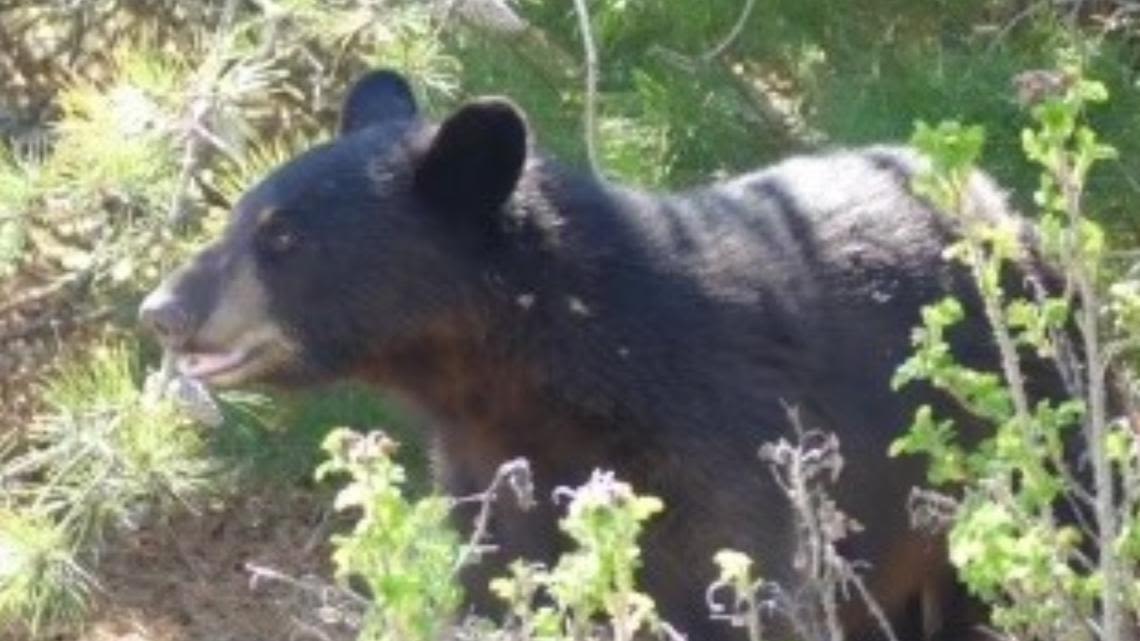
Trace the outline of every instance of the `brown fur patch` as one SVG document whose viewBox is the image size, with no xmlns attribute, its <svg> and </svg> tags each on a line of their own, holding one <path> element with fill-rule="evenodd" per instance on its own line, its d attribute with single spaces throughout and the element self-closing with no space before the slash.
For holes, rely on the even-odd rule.
<svg viewBox="0 0 1140 641">
<path fill-rule="evenodd" d="M 430 327 L 414 342 L 382 349 L 358 375 L 378 385 L 401 392 L 431 411 L 439 424 L 439 441 L 444 457 L 452 467 L 461 468 L 473 483 L 489 482 L 500 464 L 511 458 L 525 455 L 537 469 L 553 465 L 559 468 L 575 465 L 594 447 L 573 428 L 571 417 L 561 417 L 545 402 L 542 376 L 533 365 L 497 354 L 482 343 L 477 324 L 466 319 L 456 319 Z"/>
<path fill-rule="evenodd" d="M 889 564 L 877 568 L 867 586 L 876 597 L 878 605 L 888 617 L 895 620 L 895 626 L 905 625 L 906 629 L 893 630 L 901 638 L 928 639 L 941 627 L 950 603 L 953 581 L 952 569 L 947 565 L 945 546 L 940 539 L 910 531 L 890 546 Z M 859 639 L 879 633 L 879 625 L 858 596 L 853 594 L 853 598 L 845 605 L 842 616 L 845 629 L 858 632 L 851 638 Z"/>
</svg>

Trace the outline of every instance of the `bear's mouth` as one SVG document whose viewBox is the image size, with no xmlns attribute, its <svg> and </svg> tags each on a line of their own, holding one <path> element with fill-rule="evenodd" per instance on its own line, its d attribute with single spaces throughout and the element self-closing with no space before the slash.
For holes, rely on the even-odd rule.
<svg viewBox="0 0 1140 641">
<path fill-rule="evenodd" d="M 179 372 L 183 375 L 206 383 L 213 384 L 240 376 L 242 370 L 248 369 L 249 365 L 257 360 L 257 355 L 264 349 L 237 349 L 225 351 L 203 351 L 182 353 L 177 356 L 177 364 Z"/>
<path fill-rule="evenodd" d="M 195 346 L 174 354 L 176 367 L 180 374 L 216 388 L 232 387 L 264 378 L 288 361 L 290 351 L 285 343 L 272 334 L 268 336 L 256 336 L 254 340 L 239 341 L 237 345 L 231 347 Z"/>
</svg>

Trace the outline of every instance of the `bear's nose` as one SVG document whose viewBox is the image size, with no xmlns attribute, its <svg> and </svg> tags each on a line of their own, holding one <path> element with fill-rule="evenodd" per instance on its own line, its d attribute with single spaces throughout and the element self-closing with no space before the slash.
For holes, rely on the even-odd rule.
<svg viewBox="0 0 1140 641">
<path fill-rule="evenodd" d="M 148 295 L 141 305 L 139 311 L 139 321 L 142 326 L 155 334 L 161 343 L 167 347 L 178 347 L 188 342 L 192 330 L 190 315 L 178 301 L 165 292 L 159 290 Z"/>
</svg>

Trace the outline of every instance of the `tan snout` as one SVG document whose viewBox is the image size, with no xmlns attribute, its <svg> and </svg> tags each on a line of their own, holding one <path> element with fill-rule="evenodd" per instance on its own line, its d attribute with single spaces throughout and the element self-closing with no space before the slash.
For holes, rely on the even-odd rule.
<svg viewBox="0 0 1140 641">
<path fill-rule="evenodd" d="M 140 324 L 155 335 L 164 348 L 174 356 L 179 369 L 183 374 L 217 386 L 233 386 L 266 376 L 289 360 L 295 351 L 285 332 L 270 316 L 267 296 L 251 261 L 246 259 L 225 270 L 193 269 L 176 271 L 144 299 L 139 311 Z"/>
</svg>

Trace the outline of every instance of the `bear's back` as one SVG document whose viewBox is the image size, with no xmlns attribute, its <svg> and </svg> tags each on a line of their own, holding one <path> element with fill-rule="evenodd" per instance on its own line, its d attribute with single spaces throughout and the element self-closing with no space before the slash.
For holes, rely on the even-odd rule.
<svg viewBox="0 0 1140 641">
<path fill-rule="evenodd" d="M 921 280 L 942 271 L 941 253 L 953 236 L 949 218 L 913 194 L 910 182 L 922 165 L 918 157 L 906 149 L 887 147 L 796 157 L 760 171 L 658 200 L 656 208 L 633 208 L 637 222 L 659 256 L 677 271 L 686 270 L 712 295 L 730 300 L 748 296 L 747 290 L 761 288 L 790 300 L 846 294 L 853 282 L 863 288 L 875 285 L 882 272 Z"/>
<path fill-rule="evenodd" d="M 563 344 L 596 343 L 642 359 L 623 367 L 656 367 L 656 376 L 639 376 L 637 385 L 662 388 L 652 405 L 681 424 L 723 410 L 744 422 L 750 414 L 741 406 L 776 395 L 790 402 L 806 393 L 831 395 L 830 405 L 849 415 L 867 402 L 868 394 L 890 398 L 889 377 L 910 351 L 910 332 L 920 321 L 920 308 L 950 294 L 963 298 L 968 310 L 977 307 L 972 286 L 965 271 L 945 259 L 942 252 L 955 239 L 952 219 L 913 194 L 910 183 L 921 162 L 906 149 L 884 147 L 798 157 L 760 171 L 676 195 L 660 196 L 614 190 L 615 210 L 600 212 L 569 211 L 564 216 L 571 221 L 586 214 L 609 219 L 581 244 L 617 246 L 601 263 L 580 297 L 595 315 L 571 326 L 584 334 L 563 336 Z M 1007 216 L 1001 195 L 981 176 L 971 186 L 974 199 L 994 217 Z M 704 388 L 663 376 L 669 370 L 706 382 Z M 967 359 L 989 348 L 979 344 L 969 344 Z M 592 322 L 597 330 L 578 330 Z M 881 426 L 894 431 L 900 424 Z"/>
</svg>

